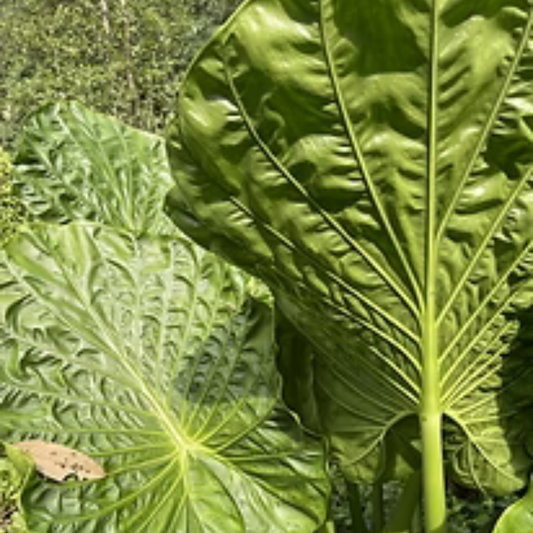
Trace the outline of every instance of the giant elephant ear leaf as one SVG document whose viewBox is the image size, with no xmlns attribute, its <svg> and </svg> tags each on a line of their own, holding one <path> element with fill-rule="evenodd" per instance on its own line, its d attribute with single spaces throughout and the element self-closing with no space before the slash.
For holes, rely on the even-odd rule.
<svg viewBox="0 0 533 533">
<path fill-rule="evenodd" d="M 142 237 L 100 225 L 79 222 L 61 226 L 37 225 L 14 238 L 0 256 L 0 432 L 7 441 L 36 440 L 63 444 L 90 456 L 102 466 L 108 476 L 98 481 L 57 483 L 41 480 L 24 492 L 23 505 L 30 530 L 36 533 L 110 532 L 123 531 L 130 533 L 218 532 L 245 533 L 253 531 L 312 533 L 325 520 L 328 486 L 321 443 L 305 435 L 280 402 L 279 377 L 275 369 L 272 308 L 248 296 L 246 276 L 182 238 Z"/>
<path fill-rule="evenodd" d="M 285 315 L 320 349 L 314 365 L 322 424 L 347 475 L 354 479 L 375 479 L 383 473 L 390 453 L 386 436 L 401 420 L 416 417 L 428 424 L 444 415 L 447 422 L 446 447 L 453 475 L 466 484 L 501 493 L 522 487 L 530 467 L 531 421 L 531 340 L 526 332 L 533 322 L 529 309 L 533 303 L 533 163 L 532 6 L 527 0 L 461 1 L 248 0 L 198 57 L 182 86 L 178 112 L 167 143 L 176 186 L 168 197 L 168 213 L 189 235 L 263 278 L 272 288 Z"/>
<path fill-rule="evenodd" d="M 78 219 L 95 220 L 140 234 L 147 233 L 158 234 L 173 231 L 162 211 L 163 198 L 172 184 L 163 140 L 157 136 L 128 126 L 116 119 L 93 111 L 75 102 L 49 104 L 30 116 L 24 126 L 15 160 L 14 193 L 19 197 L 29 213 L 47 222 L 64 222 Z"/>
</svg>

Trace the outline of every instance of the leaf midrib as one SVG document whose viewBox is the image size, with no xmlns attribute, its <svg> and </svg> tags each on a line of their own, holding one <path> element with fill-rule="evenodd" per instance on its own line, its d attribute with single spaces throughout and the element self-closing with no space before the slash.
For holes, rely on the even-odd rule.
<svg viewBox="0 0 533 533">
<path fill-rule="evenodd" d="M 428 420 L 440 412 L 440 367 L 438 359 L 438 347 L 439 333 L 436 321 L 436 299 L 438 248 L 434 239 L 436 231 L 437 181 L 438 115 L 439 81 L 439 5 L 438 0 L 433 0 L 431 8 L 431 35 L 429 44 L 430 62 L 430 70 L 428 74 L 429 98 L 427 111 L 428 133 L 427 169 L 426 186 L 426 208 L 425 241 L 424 245 L 425 253 L 422 322 L 422 388 L 420 412 Z"/>
<path fill-rule="evenodd" d="M 99 351 L 105 346 L 110 357 L 120 362 L 139 387 L 141 393 L 146 399 L 163 427 L 174 442 L 178 451 L 186 450 L 190 448 L 198 448 L 198 444 L 189 441 L 186 436 L 179 432 L 177 423 L 160 403 L 135 367 L 131 363 L 119 336 L 112 335 L 107 326 L 94 311 L 91 305 L 80 292 L 70 274 L 66 269 L 64 262 L 57 254 L 57 250 L 51 248 L 41 240 L 41 244 L 45 245 L 48 252 L 62 273 L 66 282 L 101 334 L 103 346 L 95 346 Z M 47 305 L 41 296 L 35 292 L 27 280 L 11 272 L 26 289 L 35 298 L 61 323 L 65 323 L 64 319 L 57 315 L 56 310 Z M 99 253 L 103 263 L 107 269 L 107 264 L 95 240 L 95 249 Z M 85 337 L 80 331 L 76 332 L 92 346 L 93 342 Z M 137 246 L 135 252 L 138 256 Z M 67 321 L 66 326 L 70 326 Z M 115 342 L 113 337 L 117 337 Z"/>
</svg>

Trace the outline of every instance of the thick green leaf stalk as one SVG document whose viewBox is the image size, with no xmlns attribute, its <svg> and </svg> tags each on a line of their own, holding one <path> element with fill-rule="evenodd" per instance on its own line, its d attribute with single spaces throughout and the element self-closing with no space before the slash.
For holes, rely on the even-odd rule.
<svg viewBox="0 0 533 533">
<path fill-rule="evenodd" d="M 533 431 L 529 327 L 533 324 L 533 89 L 531 78 L 533 59 L 533 8 L 529 0 L 466 1 L 462 0 L 248 0 L 195 60 L 182 87 L 176 118 L 167 141 L 176 186 L 167 199 L 167 208 L 174 221 L 192 237 L 267 281 L 286 317 L 310 340 L 318 353 L 301 364 L 312 364 L 319 422 L 346 477 L 372 483 L 383 475 L 403 478 L 413 471 L 411 455 L 422 450 L 426 533 L 445 532 L 445 466 L 458 483 L 497 493 L 510 493 L 524 486 L 532 461 L 525 445 Z"/>
</svg>

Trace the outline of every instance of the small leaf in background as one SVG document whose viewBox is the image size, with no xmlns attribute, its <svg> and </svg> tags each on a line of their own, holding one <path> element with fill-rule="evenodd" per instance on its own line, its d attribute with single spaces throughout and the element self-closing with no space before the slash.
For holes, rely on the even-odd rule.
<svg viewBox="0 0 533 533">
<path fill-rule="evenodd" d="M 95 461 L 88 456 L 72 448 L 55 443 L 36 440 L 24 441 L 15 444 L 16 447 L 30 455 L 36 465 L 37 471 L 49 478 L 56 481 L 64 481 L 68 476 L 75 475 L 79 480 L 92 479 L 103 479 L 106 475 L 104 469 Z"/>
<path fill-rule="evenodd" d="M 14 234 L 17 228 L 23 220 L 24 214 L 22 206 L 18 199 L 13 197 L 11 189 L 11 178 L 12 168 L 9 156 L 0 146 L 0 247 L 4 246 Z"/>
<path fill-rule="evenodd" d="M 529 489 L 525 496 L 515 503 L 507 508 L 498 521 L 494 530 L 493 533 L 528 533 L 533 531 L 533 488 L 530 481 Z"/>
</svg>

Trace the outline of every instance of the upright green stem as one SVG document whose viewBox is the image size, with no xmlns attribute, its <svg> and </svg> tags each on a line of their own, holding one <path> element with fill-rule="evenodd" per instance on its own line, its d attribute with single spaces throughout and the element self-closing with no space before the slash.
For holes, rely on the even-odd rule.
<svg viewBox="0 0 533 533">
<path fill-rule="evenodd" d="M 383 493 L 383 484 L 379 481 L 374 484 L 372 490 L 372 533 L 379 533 L 382 531 L 384 524 L 384 516 Z"/>
<path fill-rule="evenodd" d="M 419 533 L 419 529 L 413 528 L 413 518 L 420 506 L 421 486 L 421 472 L 417 471 L 411 475 L 404 485 L 403 489 L 399 498 L 383 531 L 383 533 Z"/>
<path fill-rule="evenodd" d="M 369 533 L 364 519 L 364 513 L 358 486 L 356 484 L 346 481 L 348 500 L 352 522 L 352 529 L 353 533 Z"/>
<path fill-rule="evenodd" d="M 422 442 L 423 487 L 426 533 L 446 533 L 446 499 L 442 444 L 442 415 L 440 401 L 440 368 L 438 356 L 438 330 L 435 324 L 436 280 L 436 252 L 433 241 L 429 237 L 428 242 L 428 261 L 426 275 L 426 301 L 423 325 L 423 354 L 422 392 L 419 418 L 420 422 Z"/>
<path fill-rule="evenodd" d="M 438 338 L 439 334 L 435 319 L 436 285 L 436 253 L 435 246 L 430 233 L 428 237 L 427 253 L 428 261 L 426 273 L 426 293 L 425 310 L 423 324 L 423 336 L 422 355 L 423 359 L 422 390 L 420 410 L 420 422 L 422 442 L 423 474 L 423 486 L 425 517 L 426 533 L 446 533 L 446 500 L 442 445 L 442 415 L 440 401 L 440 368 L 438 356 Z M 432 228 L 434 224 L 430 222 L 429 227 Z"/>
<path fill-rule="evenodd" d="M 420 507 L 418 506 L 415 510 L 414 514 L 413 515 L 411 529 L 410 528 L 411 533 L 421 533 L 421 518 Z"/>
<path fill-rule="evenodd" d="M 336 533 L 336 529 L 335 524 L 333 520 L 329 520 L 315 533 Z"/>
<path fill-rule="evenodd" d="M 423 364 L 421 401 L 419 418 L 421 428 L 423 467 L 423 485 L 426 533 L 446 533 L 446 500 L 442 445 L 442 415 L 440 403 L 440 371 L 438 346 L 439 334 L 436 318 L 437 281 L 439 248 L 437 225 L 437 167 L 439 88 L 439 0 L 432 0 L 431 14 L 430 69 L 429 76 L 430 96 L 428 104 L 428 147 L 427 170 L 425 253 L 426 261 L 424 283 L 424 306 L 421 325 L 422 333 L 422 360 Z"/>
<path fill-rule="evenodd" d="M 446 533 L 446 509 L 445 486 L 442 447 L 441 424 L 441 414 L 428 408 L 423 410 L 420 417 L 422 437 L 423 469 L 424 502 L 426 533 Z"/>
</svg>

